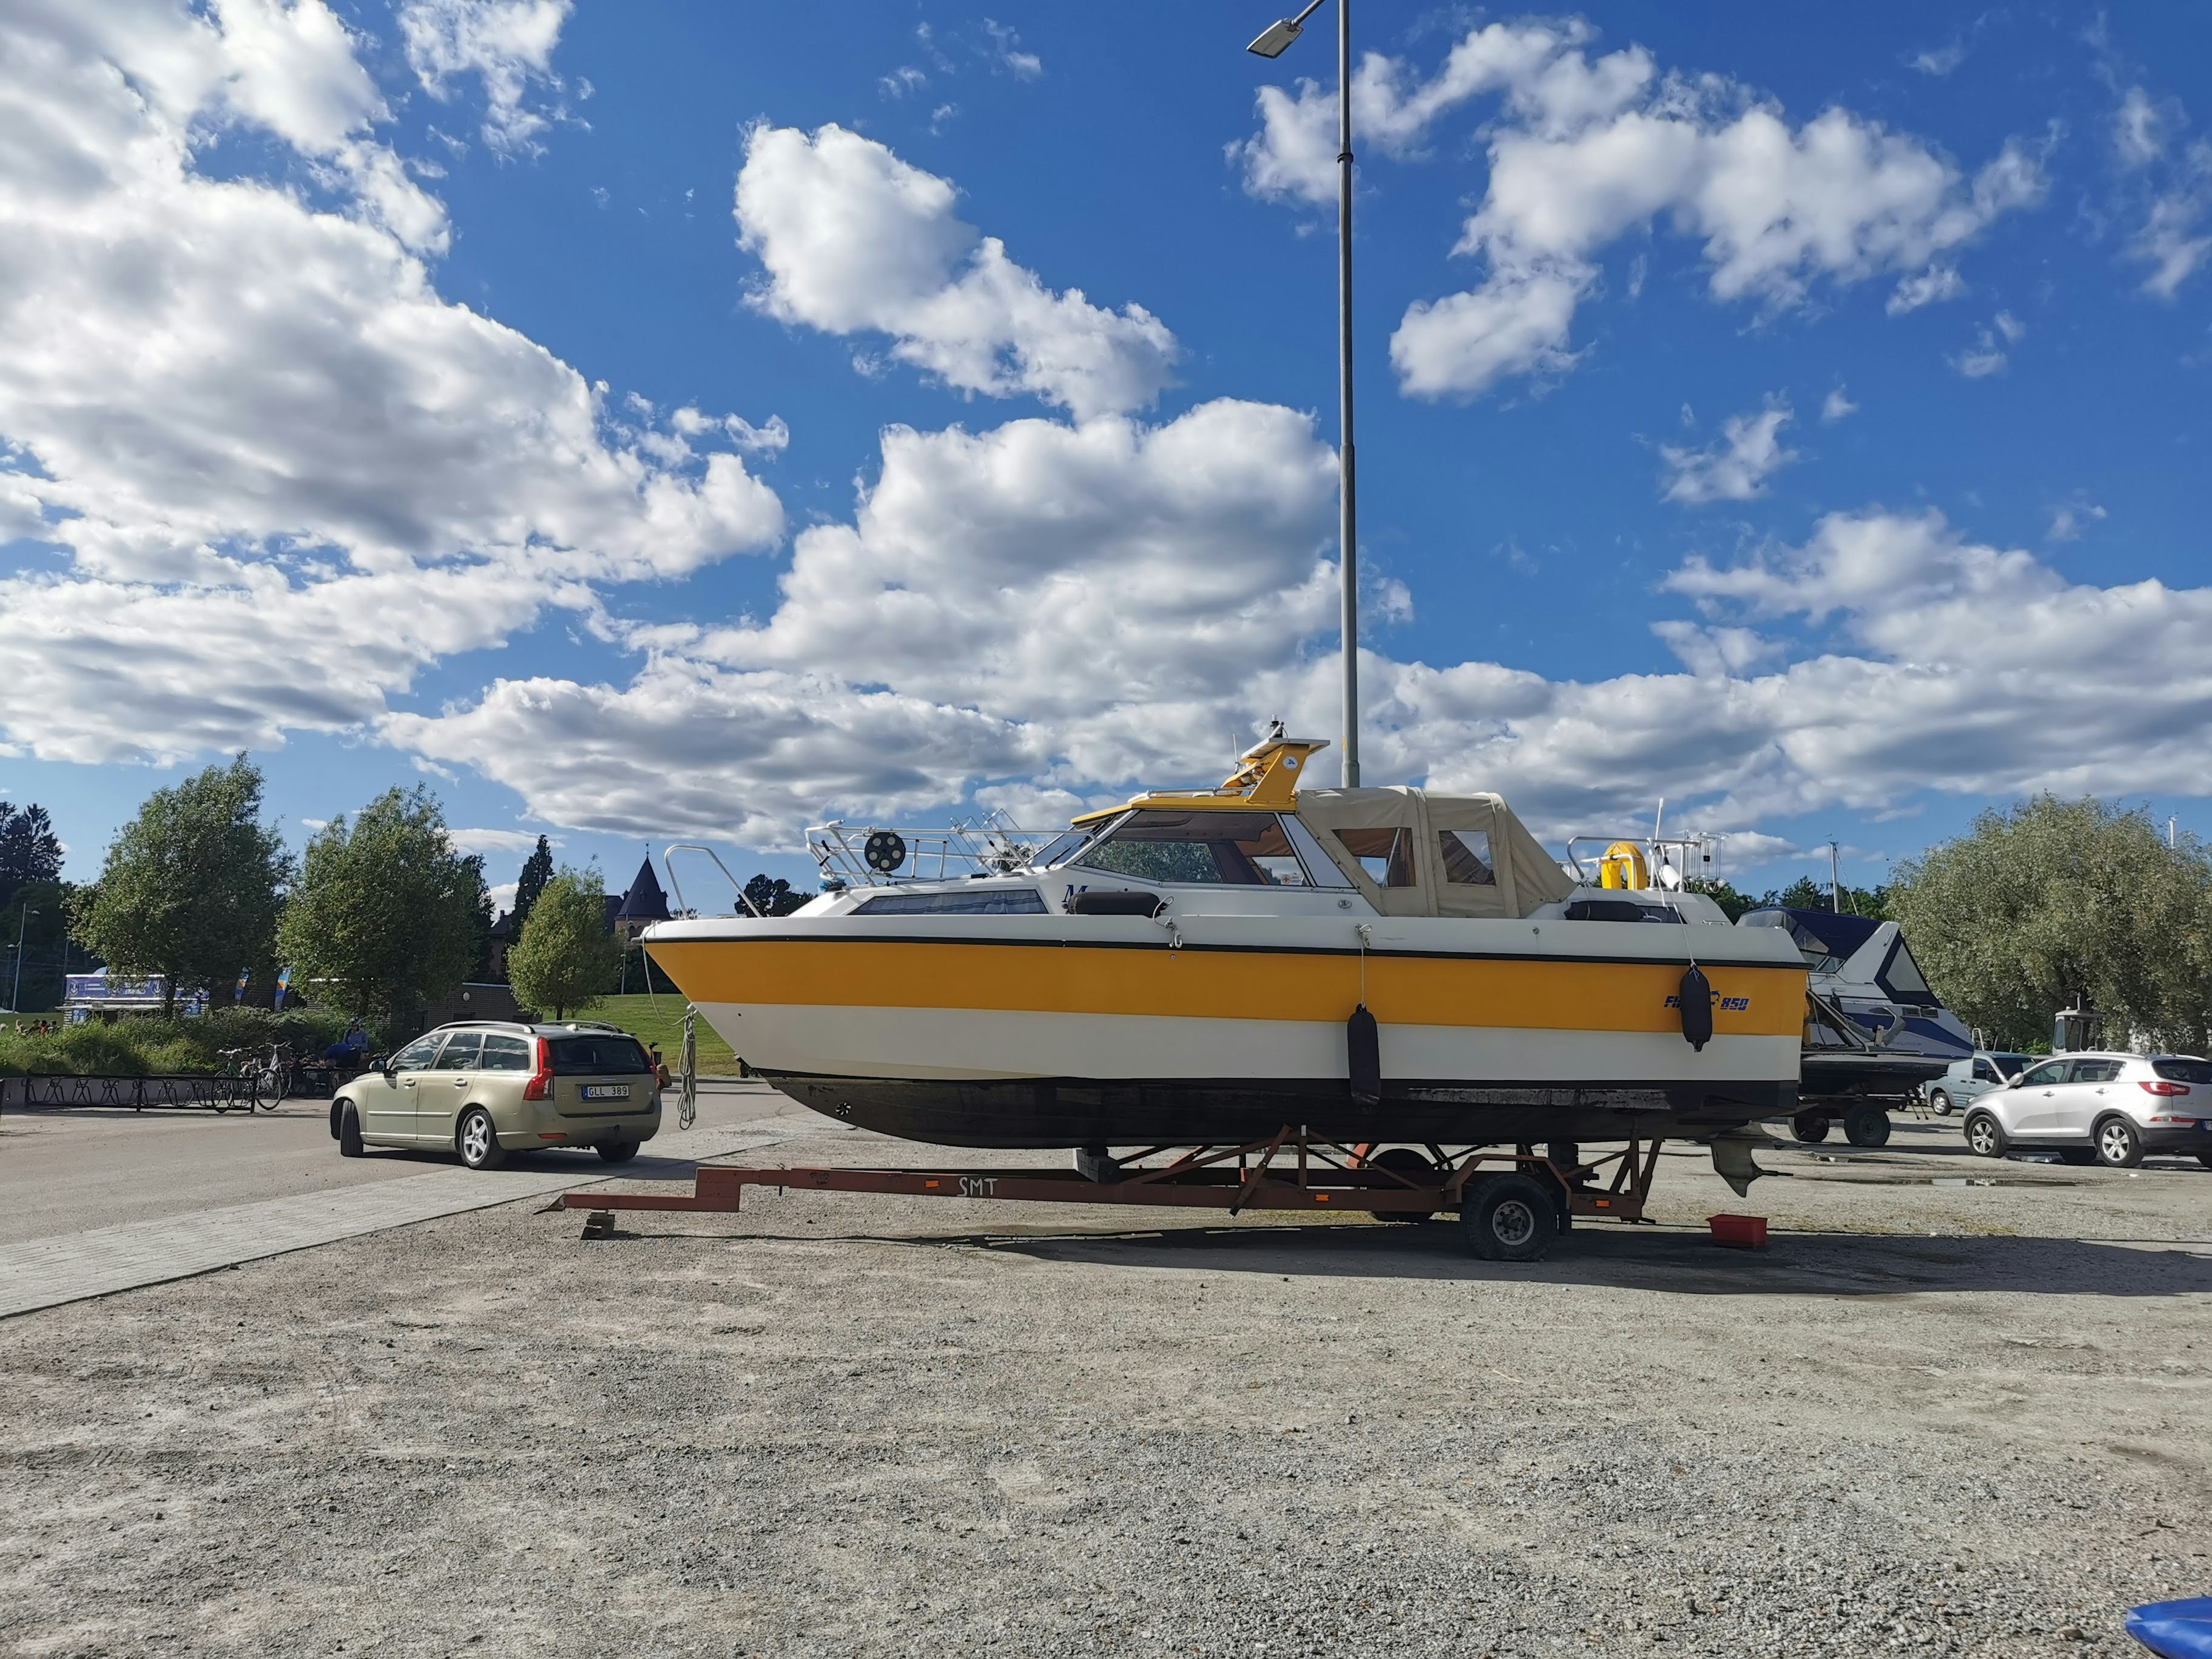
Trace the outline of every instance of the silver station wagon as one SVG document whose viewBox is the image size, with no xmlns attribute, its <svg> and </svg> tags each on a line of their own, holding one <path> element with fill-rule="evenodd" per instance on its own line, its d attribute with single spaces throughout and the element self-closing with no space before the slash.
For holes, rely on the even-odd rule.
<svg viewBox="0 0 2212 1659">
<path fill-rule="evenodd" d="M 343 1155 L 357 1158 L 368 1146 L 453 1150 L 471 1169 L 496 1167 L 507 1152 L 590 1146 L 610 1164 L 627 1162 L 660 1127 L 660 1079 L 657 1066 L 635 1038 L 611 1025 L 468 1022 L 442 1026 L 413 1041 L 383 1063 L 342 1086 L 332 1103 L 329 1126 Z"/>
</svg>

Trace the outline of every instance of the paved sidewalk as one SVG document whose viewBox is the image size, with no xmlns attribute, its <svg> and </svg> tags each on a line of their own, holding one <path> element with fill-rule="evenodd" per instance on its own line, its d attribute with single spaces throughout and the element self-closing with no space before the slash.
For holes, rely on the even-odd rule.
<svg viewBox="0 0 2212 1659">
<path fill-rule="evenodd" d="M 477 1171 L 458 1169 L 0 1245 L 0 1318 L 212 1271 L 225 1267 L 449 1215 L 615 1180 L 635 1181 L 638 1171 L 611 1169 L 593 1160 L 559 1170 Z M 672 1136 L 655 1147 L 664 1159 L 678 1153 L 687 1164 L 777 1145 L 799 1132 L 791 1125 L 699 1130 Z"/>
</svg>

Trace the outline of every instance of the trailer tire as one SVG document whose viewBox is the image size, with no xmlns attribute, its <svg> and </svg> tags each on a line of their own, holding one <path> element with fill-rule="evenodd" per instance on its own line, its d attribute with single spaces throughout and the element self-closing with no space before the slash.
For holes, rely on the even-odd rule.
<svg viewBox="0 0 2212 1659">
<path fill-rule="evenodd" d="M 1845 1137 L 1850 1145 L 1866 1149 L 1875 1149 L 1886 1145 L 1890 1138 L 1891 1125 L 1887 1112 L 1878 1105 L 1868 1103 L 1853 1106 L 1847 1113 L 1844 1121 Z"/>
<path fill-rule="evenodd" d="M 1804 1111 L 1796 1115 L 1792 1122 L 1793 1133 L 1800 1142 L 1816 1144 L 1825 1141 L 1831 1130 L 1831 1121 L 1826 1114 L 1815 1111 Z"/>
<path fill-rule="evenodd" d="M 1409 1147 L 1392 1147 L 1368 1160 L 1371 1167 L 1384 1170 L 1413 1181 L 1434 1182 L 1439 1179 L 1439 1173 L 1428 1158 Z M 1417 1225 L 1431 1219 L 1434 1211 L 1383 1211 L 1368 1212 L 1377 1221 Z"/>
<path fill-rule="evenodd" d="M 1461 1211 L 1462 1231 L 1470 1251 L 1479 1258 L 1493 1261 L 1527 1261 L 1541 1259 L 1557 1234 L 1557 1196 L 1545 1186 L 1528 1176 L 1516 1173 L 1491 1176 L 1469 1188 Z"/>
</svg>

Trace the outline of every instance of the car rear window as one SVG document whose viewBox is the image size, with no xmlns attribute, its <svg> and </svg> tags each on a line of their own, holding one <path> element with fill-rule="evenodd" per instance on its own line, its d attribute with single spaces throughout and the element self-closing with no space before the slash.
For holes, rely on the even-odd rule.
<svg viewBox="0 0 2212 1659">
<path fill-rule="evenodd" d="M 533 1057 L 530 1045 L 520 1038 L 494 1034 L 485 1036 L 481 1068 L 487 1071 L 507 1071 L 524 1072 L 532 1069 Z"/>
<path fill-rule="evenodd" d="M 548 1042 L 553 1073 L 562 1076 L 626 1075 L 649 1073 L 653 1068 L 642 1048 L 635 1039 L 625 1036 L 596 1036 L 553 1038 Z"/>
<path fill-rule="evenodd" d="M 2163 1059 L 2152 1061 L 2152 1068 L 2157 1077 L 2165 1080 L 2193 1085 L 2212 1085 L 2212 1061 L 2196 1060 Z"/>
</svg>

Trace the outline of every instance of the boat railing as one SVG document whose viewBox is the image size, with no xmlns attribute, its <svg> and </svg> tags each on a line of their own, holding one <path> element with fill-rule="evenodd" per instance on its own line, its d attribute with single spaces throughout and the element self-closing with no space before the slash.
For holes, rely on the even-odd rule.
<svg viewBox="0 0 2212 1659">
<path fill-rule="evenodd" d="M 738 902 L 757 918 L 763 914 L 745 893 L 744 884 L 736 878 L 711 848 L 694 843 L 674 843 L 665 848 L 663 861 L 667 872 L 677 917 L 688 919 L 697 916 L 699 912 L 688 905 L 681 889 L 675 854 L 684 853 L 703 855 L 712 861 L 734 890 Z M 735 909 L 722 914 L 737 915 Z"/>
<path fill-rule="evenodd" d="M 1712 849 L 1719 838 L 1705 833 L 1655 838 L 1644 831 L 1632 831 L 1618 835 L 1583 834 L 1570 836 L 1565 843 L 1566 862 L 1578 883 L 1589 884 L 1595 873 L 1585 868 L 1576 849 L 1583 845 L 1599 849 L 1601 861 L 1602 849 L 1623 842 L 1644 850 L 1656 876 L 1662 864 L 1672 866 L 1682 878 L 1700 878 L 1709 873 L 1712 860 Z"/>
<path fill-rule="evenodd" d="M 1012 873 L 1026 868 L 1034 854 L 1066 831 L 1019 829 L 994 814 L 980 821 L 923 829 L 851 825 L 838 820 L 806 830 L 807 846 L 826 880 L 849 885 L 883 885 L 960 879 L 975 876 Z"/>
</svg>

